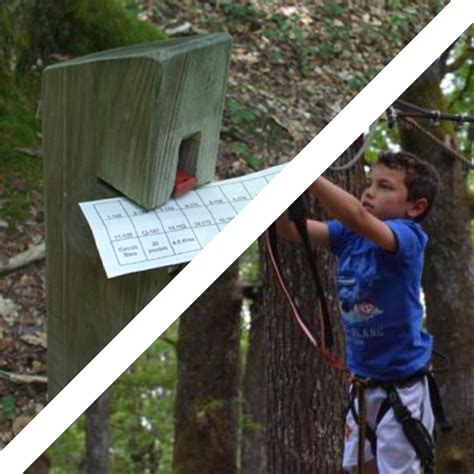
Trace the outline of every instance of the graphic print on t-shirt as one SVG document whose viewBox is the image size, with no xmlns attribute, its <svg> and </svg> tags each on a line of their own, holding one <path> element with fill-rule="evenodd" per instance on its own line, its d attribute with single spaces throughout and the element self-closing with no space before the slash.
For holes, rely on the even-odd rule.
<svg viewBox="0 0 474 474">
<path fill-rule="evenodd" d="M 375 249 L 370 249 L 369 251 L 361 252 L 356 252 L 348 258 L 340 269 L 336 282 L 337 288 L 337 293 L 340 304 L 341 314 L 344 320 L 349 323 L 360 323 L 365 322 L 382 313 L 382 311 L 375 305 L 370 297 L 370 291 L 378 277 L 377 274 L 377 260 L 374 255 Z"/>
</svg>

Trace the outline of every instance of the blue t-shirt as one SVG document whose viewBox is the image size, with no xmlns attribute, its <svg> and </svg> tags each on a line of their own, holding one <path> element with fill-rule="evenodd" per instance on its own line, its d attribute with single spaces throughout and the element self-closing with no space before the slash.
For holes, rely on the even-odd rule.
<svg viewBox="0 0 474 474">
<path fill-rule="evenodd" d="M 431 358 L 432 344 L 432 336 L 422 330 L 423 309 L 420 301 L 421 279 L 423 267 L 424 251 L 428 238 L 419 224 L 402 218 L 384 221 L 393 230 L 398 242 L 397 252 L 393 253 L 384 250 L 371 241 L 351 231 L 338 221 L 328 221 L 330 250 L 338 256 L 336 284 L 342 319 L 346 335 L 346 349 L 347 365 L 352 372 L 360 376 L 383 380 L 395 380 L 407 377 L 428 365 Z"/>
</svg>

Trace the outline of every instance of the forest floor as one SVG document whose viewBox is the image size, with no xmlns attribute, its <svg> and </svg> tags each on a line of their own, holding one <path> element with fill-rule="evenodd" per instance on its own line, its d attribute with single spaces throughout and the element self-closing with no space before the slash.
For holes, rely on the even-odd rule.
<svg viewBox="0 0 474 474">
<path fill-rule="evenodd" d="M 424 7 L 413 6 L 403 11 L 388 12 L 376 6 L 356 6 L 343 8 L 335 2 L 314 2 L 311 6 L 291 1 L 283 7 L 275 2 L 253 2 L 252 6 L 237 6 L 221 2 L 218 8 L 210 3 L 166 1 L 141 10 L 140 17 L 154 24 L 163 31 L 172 33 L 173 28 L 183 27 L 188 35 L 224 31 L 231 33 L 234 42 L 216 175 L 221 178 L 241 175 L 289 160 L 322 129 L 362 86 L 369 81 L 406 42 L 405 38 L 413 36 L 431 15 Z M 45 262 L 41 261 L 0 277 L 0 396 L 0 449 L 46 404 L 46 339 Z M 16 181 L 17 191 L 28 195 L 21 221 L 7 222 L 0 213 L 0 262 L 27 249 L 44 238 L 44 217 L 40 178 L 34 191 L 26 189 L 21 175 L 17 173 L 10 178 Z M 0 204 L 5 208 L 14 204 L 0 195 Z M 381 34 L 390 35 L 381 42 Z"/>
</svg>

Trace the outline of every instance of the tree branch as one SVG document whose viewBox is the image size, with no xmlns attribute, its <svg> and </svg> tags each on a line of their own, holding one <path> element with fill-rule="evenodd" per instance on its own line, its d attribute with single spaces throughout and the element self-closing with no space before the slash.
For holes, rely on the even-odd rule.
<svg viewBox="0 0 474 474">
<path fill-rule="evenodd" d="M 0 275 L 5 274 L 11 272 L 28 265 L 32 263 L 45 258 L 45 242 L 43 241 L 38 244 L 28 248 L 27 250 L 8 259 L 0 262 Z"/>
</svg>

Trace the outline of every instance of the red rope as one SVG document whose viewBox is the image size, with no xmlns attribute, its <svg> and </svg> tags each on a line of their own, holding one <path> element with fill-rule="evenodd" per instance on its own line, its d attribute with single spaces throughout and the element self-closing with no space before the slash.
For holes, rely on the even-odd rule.
<svg viewBox="0 0 474 474">
<path fill-rule="evenodd" d="M 312 334 L 304 322 L 296 305 L 285 283 L 274 254 L 269 233 L 267 230 L 263 237 L 264 246 L 267 252 L 268 258 L 277 281 L 289 306 L 296 321 L 312 345 L 318 350 L 325 361 L 332 367 L 340 372 L 349 379 L 351 375 L 343 360 L 325 347 L 325 342 L 323 337 L 321 338 L 322 344 L 319 344 Z M 324 334 L 324 321 L 320 318 L 321 333 Z"/>
</svg>

